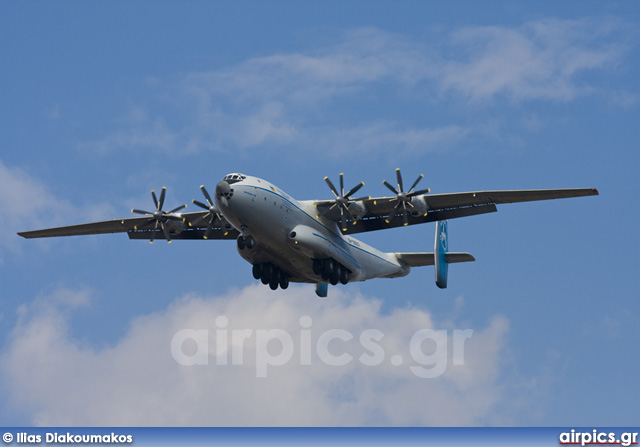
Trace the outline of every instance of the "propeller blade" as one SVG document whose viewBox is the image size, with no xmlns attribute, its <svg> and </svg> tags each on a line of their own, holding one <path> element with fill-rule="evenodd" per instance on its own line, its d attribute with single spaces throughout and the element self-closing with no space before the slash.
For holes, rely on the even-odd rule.
<svg viewBox="0 0 640 447">
<path fill-rule="evenodd" d="M 331 181 L 328 177 L 325 177 L 324 179 L 337 199 L 339 196 L 339 195 L 335 187 Z"/>
<path fill-rule="evenodd" d="M 165 212 L 161 209 L 163 208 L 166 195 L 166 187 L 162 187 L 162 189 L 159 199 L 153 189 L 151 193 L 156 209 L 154 212 L 149 212 L 144 210 L 136 209 L 130 210 L 134 213 L 148 216 L 151 218 L 140 225 L 135 226 L 134 229 L 137 230 L 141 229 L 155 222 L 154 228 L 150 235 L 149 242 L 153 243 L 159 228 L 161 229 L 169 242 L 171 242 L 171 235 L 164 223 L 168 220 L 173 220 L 186 223 L 188 219 L 171 214 L 187 207 L 186 203 L 168 212 Z M 190 221 L 189 223 L 190 227 L 192 224 Z M 207 206 L 205 209 L 209 209 Z"/>
<path fill-rule="evenodd" d="M 208 214 L 205 214 L 192 221 L 189 221 L 188 223 L 190 227 L 196 227 L 200 225 L 209 215 L 210 217 L 210 213 L 206 213 Z M 187 223 L 186 222 L 186 218 L 183 218 L 183 222 Z"/>
<path fill-rule="evenodd" d="M 347 223 L 346 221 L 349 216 L 353 217 L 355 222 L 355 218 L 351 213 L 348 206 L 351 201 L 350 196 L 359 190 L 364 186 L 364 182 L 355 185 L 352 189 L 345 193 L 344 184 L 344 173 L 339 173 L 339 182 L 340 190 L 337 190 L 335 186 L 327 176 L 323 178 L 335 196 L 335 199 L 328 209 L 332 212 L 337 206 L 340 210 L 340 219 L 339 226 L 342 231 L 347 231 Z"/>
<path fill-rule="evenodd" d="M 151 233 L 150 238 L 150 243 L 153 243 L 154 241 L 155 234 L 158 228 L 159 221 L 158 223 L 158 221 L 154 219 L 155 221 L 154 231 Z"/>
<path fill-rule="evenodd" d="M 161 211 L 163 207 L 166 193 L 166 187 L 162 187 L 162 189 L 158 205 L 158 210 Z"/>
<path fill-rule="evenodd" d="M 361 182 L 350 190 L 343 196 L 346 198 L 348 198 L 353 194 L 363 187 L 365 183 L 363 182 Z"/>
<path fill-rule="evenodd" d="M 211 197 L 204 186 L 205 185 L 201 185 L 200 188 L 202 191 L 210 206 L 213 206 L 214 203 Z M 207 210 L 210 207 L 206 207 Z"/>
<path fill-rule="evenodd" d="M 185 204 L 182 205 L 164 214 L 171 214 L 179 210 L 186 208 L 188 206 Z"/>
<path fill-rule="evenodd" d="M 384 179 L 383 184 L 395 194 L 399 194 L 399 191 L 398 191 L 391 185 L 385 180 Z"/>
<path fill-rule="evenodd" d="M 428 187 L 427 189 L 419 190 L 413 192 L 409 194 L 407 194 L 407 197 L 413 197 L 419 195 L 420 195 L 431 192 L 430 191 L 430 190 Z"/>
<path fill-rule="evenodd" d="M 419 176 L 412 185 L 408 193 L 409 194 L 413 191 L 416 186 L 421 180 L 424 176 L 425 175 L 421 174 Z"/>
<path fill-rule="evenodd" d="M 166 239 L 168 242 L 169 243 L 171 242 L 171 238 L 169 232 L 164 223 L 160 222 L 161 228 L 164 234 Z"/>
<path fill-rule="evenodd" d="M 139 230 L 155 221 L 155 218 L 154 218 L 147 220 L 147 221 L 140 225 L 135 226 L 134 229 L 135 230 Z"/>
<path fill-rule="evenodd" d="M 398 201 L 394 206 L 393 210 L 391 211 L 389 215 L 385 220 L 389 224 L 393 222 L 399 217 L 399 213 L 398 209 L 401 205 L 402 201 Z"/>
<path fill-rule="evenodd" d="M 403 224 L 404 226 L 408 225 L 408 211 L 406 206 L 406 202 L 403 201 L 402 203 L 403 211 Z"/>
<path fill-rule="evenodd" d="M 209 206 L 207 206 L 201 202 L 200 202 L 196 200 L 192 200 L 192 204 L 193 203 L 198 206 L 208 211 L 209 210 Z"/>
<path fill-rule="evenodd" d="M 399 168 L 396 168 L 396 173 L 398 186 L 398 190 L 399 192 L 403 192 L 403 185 L 402 176 Z"/>
<path fill-rule="evenodd" d="M 213 216 L 208 226 L 204 236 L 204 239 L 208 239 L 213 229 L 214 225 L 213 226 L 214 222 Z"/>
</svg>

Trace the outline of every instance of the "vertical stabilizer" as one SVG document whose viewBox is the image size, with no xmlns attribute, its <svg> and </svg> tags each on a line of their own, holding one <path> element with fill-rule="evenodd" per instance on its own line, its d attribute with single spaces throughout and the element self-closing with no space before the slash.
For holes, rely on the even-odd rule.
<svg viewBox="0 0 640 447">
<path fill-rule="evenodd" d="M 439 288 L 443 289 L 447 287 L 448 262 L 446 256 L 448 249 L 448 225 L 446 220 L 442 220 L 436 222 L 436 227 L 434 249 L 434 254 L 435 274 L 436 284 Z"/>
</svg>

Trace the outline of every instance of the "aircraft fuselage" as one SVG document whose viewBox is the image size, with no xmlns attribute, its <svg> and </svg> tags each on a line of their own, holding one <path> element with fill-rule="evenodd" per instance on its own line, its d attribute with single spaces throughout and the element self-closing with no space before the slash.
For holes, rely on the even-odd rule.
<svg viewBox="0 0 640 447">
<path fill-rule="evenodd" d="M 263 179 L 239 174 L 230 174 L 216 186 L 215 202 L 222 215 L 240 232 L 242 238 L 253 238 L 251 248 L 238 243 L 238 253 L 252 265 L 270 263 L 289 276 L 290 281 L 315 283 L 326 282 L 314 269 L 313 260 L 332 259 L 350 272 L 348 281 L 362 281 L 378 277 L 396 277 L 408 275 L 410 267 L 401 265 L 393 254 L 382 252 L 352 237 L 342 235 L 336 223 L 318 214 L 313 202 L 298 201 L 274 185 Z"/>
</svg>

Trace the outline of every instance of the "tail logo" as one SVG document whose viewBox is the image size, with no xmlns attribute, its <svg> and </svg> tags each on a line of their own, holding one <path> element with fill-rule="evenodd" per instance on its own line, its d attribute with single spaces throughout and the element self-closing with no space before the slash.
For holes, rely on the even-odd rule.
<svg viewBox="0 0 640 447">
<path fill-rule="evenodd" d="M 440 233 L 439 238 L 441 246 L 445 251 L 448 249 L 447 244 L 447 226 L 446 222 L 442 222 L 440 230 Z"/>
</svg>

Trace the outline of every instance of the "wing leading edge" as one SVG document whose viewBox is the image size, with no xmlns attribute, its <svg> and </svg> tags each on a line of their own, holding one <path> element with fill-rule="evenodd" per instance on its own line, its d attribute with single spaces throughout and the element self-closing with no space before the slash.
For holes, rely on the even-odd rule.
<svg viewBox="0 0 640 447">
<path fill-rule="evenodd" d="M 130 218 L 118 219 L 89 223 L 38 230 L 22 232 L 17 234 L 28 239 L 37 238 L 83 235 L 104 234 L 132 231 L 137 225 L 141 225 L 149 219 L 143 216 L 139 218 Z"/>
<path fill-rule="evenodd" d="M 580 189 L 558 189 L 524 190 L 484 191 L 442 194 L 426 195 L 425 199 L 431 209 L 449 208 L 459 206 L 467 206 L 490 203 L 497 204 L 515 203 L 522 202 L 548 200 L 586 196 L 599 195 L 597 189 L 593 188 L 584 188 Z"/>
</svg>

